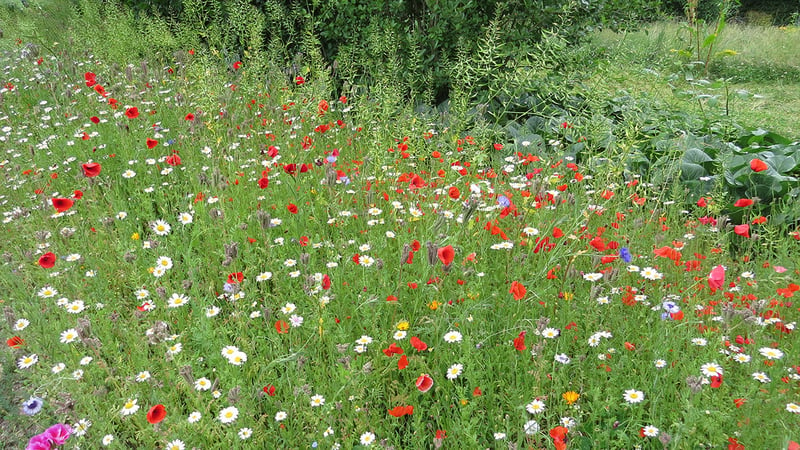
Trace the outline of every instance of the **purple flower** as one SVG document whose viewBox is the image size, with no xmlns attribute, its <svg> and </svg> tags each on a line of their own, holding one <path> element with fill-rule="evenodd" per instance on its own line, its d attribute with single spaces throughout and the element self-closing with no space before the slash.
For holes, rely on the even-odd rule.
<svg viewBox="0 0 800 450">
<path fill-rule="evenodd" d="M 38 397 L 32 397 L 26 401 L 22 403 L 22 413 L 26 415 L 31 416 L 37 414 L 42 409 L 43 405 L 43 399 Z"/>
<path fill-rule="evenodd" d="M 502 195 L 498 197 L 497 201 L 499 205 L 505 208 L 505 207 L 509 207 L 511 203 L 509 198 L 503 195 Z"/>
<path fill-rule="evenodd" d="M 69 425 L 63 424 L 55 424 L 48 428 L 43 434 L 57 445 L 63 445 L 70 436 L 73 430 Z"/>
<path fill-rule="evenodd" d="M 620 248 L 620 256 L 623 261 L 627 263 L 630 263 L 632 259 L 632 256 L 628 248 L 624 247 Z"/>
<path fill-rule="evenodd" d="M 51 442 L 45 434 L 40 434 L 32 437 L 29 441 L 28 445 L 26 446 L 26 450 L 51 450 Z"/>
</svg>

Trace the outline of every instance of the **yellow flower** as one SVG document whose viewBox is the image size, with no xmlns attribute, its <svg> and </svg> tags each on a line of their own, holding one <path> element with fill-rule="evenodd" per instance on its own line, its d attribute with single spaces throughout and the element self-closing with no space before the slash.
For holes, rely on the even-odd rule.
<svg viewBox="0 0 800 450">
<path fill-rule="evenodd" d="M 468 400 L 466 399 L 461 399 L 460 402 L 461 405 L 464 406 L 468 404 Z"/>
<path fill-rule="evenodd" d="M 427 306 L 432 310 L 437 310 L 440 304 L 438 301 L 434 300 Z"/>
<path fill-rule="evenodd" d="M 148 271 L 151 275 L 154 271 L 156 269 L 153 267 L 149 267 L 148 270 Z"/>
<path fill-rule="evenodd" d="M 569 391 L 562 394 L 562 398 L 566 401 L 568 405 L 572 405 L 573 404 L 578 400 L 580 396 L 581 395 L 574 391 Z"/>
<path fill-rule="evenodd" d="M 401 320 L 396 326 L 397 329 L 402 331 L 406 331 L 409 329 L 410 325 L 408 321 L 406 320 Z"/>
<path fill-rule="evenodd" d="M 574 297 L 574 293 L 568 292 L 564 292 L 563 295 L 564 300 L 569 301 L 573 299 Z"/>
<path fill-rule="evenodd" d="M 134 233 L 131 235 L 131 239 L 134 240 L 139 240 L 140 238 L 140 237 L 139 233 Z"/>
</svg>

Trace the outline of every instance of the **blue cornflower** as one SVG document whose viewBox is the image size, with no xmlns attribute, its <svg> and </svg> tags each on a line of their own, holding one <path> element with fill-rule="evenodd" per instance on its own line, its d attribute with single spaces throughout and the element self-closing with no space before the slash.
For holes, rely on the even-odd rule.
<svg viewBox="0 0 800 450">
<path fill-rule="evenodd" d="M 628 248 L 624 247 L 622 247 L 619 252 L 621 259 L 627 263 L 630 263 L 632 259 L 632 256 Z"/>
<path fill-rule="evenodd" d="M 21 408 L 23 414 L 30 416 L 34 415 L 41 411 L 44 402 L 42 398 L 36 397 L 32 397 L 27 400 L 23 402 Z"/>
<path fill-rule="evenodd" d="M 499 205 L 505 208 L 505 207 L 509 207 L 511 203 L 509 198 L 503 195 L 502 195 L 498 197 L 497 201 Z"/>
</svg>

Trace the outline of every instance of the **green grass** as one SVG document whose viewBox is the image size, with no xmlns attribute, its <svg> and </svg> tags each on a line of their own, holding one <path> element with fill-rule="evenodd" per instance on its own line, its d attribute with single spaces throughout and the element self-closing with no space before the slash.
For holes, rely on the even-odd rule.
<svg viewBox="0 0 800 450">
<path fill-rule="evenodd" d="M 303 84 L 275 77 L 268 88 L 246 58 L 237 70 L 198 47 L 179 64 L 122 66 L 75 48 L 29 55 L 10 27 L 0 43 L 4 82 L 0 109 L 3 181 L 0 198 L 5 236 L 0 274 L 1 332 L 10 342 L 0 353 L 3 386 L 15 386 L 0 393 L 4 449 L 24 448 L 28 439 L 59 422 L 75 428 L 65 447 L 118 448 L 351 448 L 362 444 L 390 448 L 555 448 L 557 426 L 568 426 L 568 448 L 723 448 L 735 440 L 750 448 L 784 448 L 800 438 L 797 320 L 798 231 L 795 224 L 762 219 L 758 205 L 732 210 L 721 186 L 708 193 L 706 207 L 689 199 L 681 184 L 638 177 L 626 168 L 642 136 L 620 134 L 602 155 L 564 156 L 596 125 L 584 116 L 540 136 L 542 146 L 491 140 L 365 97 L 337 98 L 324 80 L 310 78 Z M 647 86 L 645 75 L 589 80 L 600 90 Z M 22 403 L 34 396 L 44 399 L 44 408 L 34 415 L 22 414 Z M 160 403 L 167 412 L 162 422 L 149 424 L 146 411 Z M 724 267 L 725 279 L 713 288 L 708 276 Z M 107 97 L 85 82 L 92 71 Z M 655 90 L 653 103 L 669 102 L 669 92 Z M 721 385 L 711 384 L 713 372 L 722 373 Z"/>
<path fill-rule="evenodd" d="M 763 127 L 788 136 L 797 136 L 800 132 L 800 66 L 795 56 L 800 52 L 797 27 L 762 27 L 728 24 L 715 45 L 713 54 L 731 49 L 735 56 L 716 56 L 712 58 L 711 72 L 707 78 L 712 81 L 727 79 L 730 100 L 728 116 L 746 127 Z M 673 92 L 687 90 L 686 75 L 690 72 L 694 78 L 703 78 L 696 71 L 687 70 L 684 64 L 688 61 L 674 51 L 688 48 L 688 33 L 677 23 L 659 22 L 640 31 L 624 34 L 601 32 L 593 37 L 593 45 L 605 52 L 600 64 L 605 68 L 590 82 L 592 87 L 612 95 L 622 87 L 636 95 L 648 95 L 672 107 L 701 113 L 696 103 L 676 97 Z M 724 96 L 724 89 L 706 89 L 706 93 Z M 726 114 L 721 107 L 712 114 L 718 118 Z"/>
</svg>

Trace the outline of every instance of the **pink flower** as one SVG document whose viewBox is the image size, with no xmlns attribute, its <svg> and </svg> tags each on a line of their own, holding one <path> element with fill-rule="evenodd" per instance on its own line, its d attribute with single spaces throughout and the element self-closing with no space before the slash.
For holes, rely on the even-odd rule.
<svg viewBox="0 0 800 450">
<path fill-rule="evenodd" d="M 712 291 L 716 291 L 717 289 L 721 289 L 724 283 L 725 277 L 725 268 L 719 264 L 718 266 L 714 267 L 710 273 L 708 279 L 708 284 Z"/>
<path fill-rule="evenodd" d="M 43 434 L 38 434 L 40 435 L 33 436 L 29 441 L 28 445 L 26 446 L 26 450 L 49 450 L 52 448 L 50 440 Z"/>
<path fill-rule="evenodd" d="M 47 429 L 43 434 L 45 436 L 52 441 L 57 445 L 63 445 L 70 436 L 73 430 L 69 425 L 63 424 L 55 424 Z"/>
</svg>

